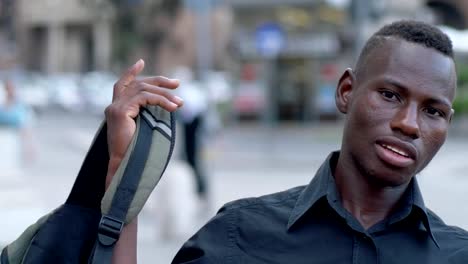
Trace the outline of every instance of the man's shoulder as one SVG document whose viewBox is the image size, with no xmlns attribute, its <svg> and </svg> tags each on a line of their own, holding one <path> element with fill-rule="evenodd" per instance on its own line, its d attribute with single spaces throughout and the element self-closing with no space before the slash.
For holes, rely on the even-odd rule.
<svg viewBox="0 0 468 264">
<path fill-rule="evenodd" d="M 432 210 L 427 209 L 428 218 L 431 225 L 431 229 L 434 235 L 438 241 L 441 247 L 458 248 L 463 248 L 468 249 L 468 231 L 464 229 L 457 226 L 448 225 L 436 214 Z"/>
<path fill-rule="evenodd" d="M 269 194 L 257 197 L 252 197 L 235 200 L 225 204 L 219 211 L 242 211 L 257 210 L 261 208 L 266 209 L 271 209 L 289 207 L 293 207 L 300 194 L 301 194 L 305 187 L 306 186 L 299 186 L 279 192 Z"/>
</svg>

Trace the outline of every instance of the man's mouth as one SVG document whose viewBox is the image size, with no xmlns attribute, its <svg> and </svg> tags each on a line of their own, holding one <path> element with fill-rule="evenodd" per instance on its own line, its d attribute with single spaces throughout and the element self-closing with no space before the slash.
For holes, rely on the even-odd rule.
<svg viewBox="0 0 468 264">
<path fill-rule="evenodd" d="M 379 158 L 386 163 L 394 167 L 399 167 L 401 168 L 410 166 L 415 163 L 416 157 L 416 148 L 407 142 L 403 142 L 397 139 L 391 138 L 386 138 L 376 142 L 376 151 Z"/>
<path fill-rule="evenodd" d="M 407 158 L 410 158 L 410 155 L 407 153 L 405 151 L 393 146 L 390 146 L 382 143 L 378 145 L 382 146 L 384 148 L 389 150 L 397 154 Z"/>
</svg>

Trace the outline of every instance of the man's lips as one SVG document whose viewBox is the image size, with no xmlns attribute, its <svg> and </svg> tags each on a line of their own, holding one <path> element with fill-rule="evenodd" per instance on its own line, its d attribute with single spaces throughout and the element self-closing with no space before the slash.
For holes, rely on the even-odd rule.
<svg viewBox="0 0 468 264">
<path fill-rule="evenodd" d="M 376 152 L 380 159 L 389 164 L 398 167 L 406 167 L 412 165 L 416 161 L 417 157 L 417 150 L 412 144 L 405 142 L 393 137 L 386 137 L 380 139 L 376 141 Z"/>
</svg>

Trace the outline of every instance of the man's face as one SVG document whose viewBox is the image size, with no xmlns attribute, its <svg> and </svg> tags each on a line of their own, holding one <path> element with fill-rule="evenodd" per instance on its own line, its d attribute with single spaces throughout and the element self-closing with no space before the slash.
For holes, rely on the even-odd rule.
<svg viewBox="0 0 468 264">
<path fill-rule="evenodd" d="M 347 121 L 344 133 L 343 150 L 347 152 L 359 171 L 377 183 L 387 186 L 396 186 L 406 183 L 429 163 L 445 141 L 450 121 L 453 113 L 452 102 L 454 98 L 456 83 L 455 67 L 452 59 L 432 49 L 397 39 L 391 38 L 386 40 L 382 47 L 378 47 L 372 52 L 364 65 L 365 69 L 357 76 L 349 76 L 353 81 L 348 93 L 343 95 L 348 99 L 345 105 L 347 116 Z"/>
</svg>

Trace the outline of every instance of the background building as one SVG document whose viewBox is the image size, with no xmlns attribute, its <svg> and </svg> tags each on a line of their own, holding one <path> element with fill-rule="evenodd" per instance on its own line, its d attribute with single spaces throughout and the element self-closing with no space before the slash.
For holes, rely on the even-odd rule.
<svg viewBox="0 0 468 264">
<path fill-rule="evenodd" d="M 16 52 L 16 48 L 14 40 L 15 38 L 15 32 L 14 27 L 15 23 L 14 16 L 14 0 L 0 0 L 0 70 L 2 70 L 11 67 L 11 65 L 15 63 L 16 58 L 15 56 Z"/>
<path fill-rule="evenodd" d="M 38 72 L 42 74 L 83 73 L 94 71 L 118 73 L 138 58 L 144 58 L 146 62 L 145 74 L 171 75 L 177 66 L 191 67 L 199 81 L 214 71 L 222 73 L 230 83 L 232 97 L 230 110 L 234 119 L 253 119 L 270 123 L 279 121 L 310 122 L 326 119 L 340 119 L 334 104 L 334 91 L 339 73 L 354 61 L 365 40 L 383 24 L 399 19 L 415 19 L 462 29 L 466 28 L 468 19 L 468 2 L 458 0 L 292 0 L 43 0 L 0 0 L 0 69 L 17 67 L 29 72 Z M 467 55 L 458 56 L 465 60 Z"/>
<path fill-rule="evenodd" d="M 20 62 L 25 69 L 47 73 L 70 72 L 81 72 L 95 70 L 110 70 L 112 47 L 112 26 L 114 15 L 112 7 L 103 1 L 90 1 L 70 0 L 66 1 L 50 0 L 37 0 L 33 1 L 23 0 L 17 0 L 15 8 L 16 43 Z"/>
<path fill-rule="evenodd" d="M 286 1 L 239 1 L 234 0 L 229 2 L 233 9 L 235 25 L 233 44 L 235 57 L 238 64 L 238 69 L 235 73 L 238 89 L 234 103 L 235 112 L 242 116 L 255 116 L 268 122 L 274 122 L 281 120 L 309 121 L 324 117 L 332 117 L 336 115 L 333 100 L 333 88 L 329 82 L 334 79 L 340 65 L 346 57 L 348 45 L 344 39 L 343 29 L 347 19 L 346 10 L 335 7 L 321 1 L 308 1 L 302 0 Z"/>
<path fill-rule="evenodd" d="M 463 0 L 427 0 L 425 2 L 427 7 L 431 9 L 434 12 L 437 19 L 436 22 L 442 24 L 458 29 L 465 29 L 468 25 L 468 2 Z"/>
</svg>

